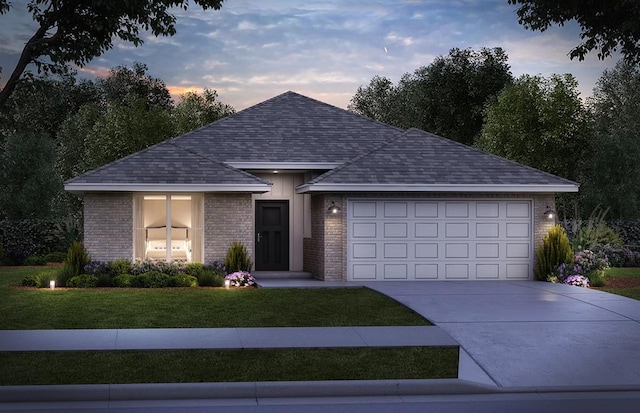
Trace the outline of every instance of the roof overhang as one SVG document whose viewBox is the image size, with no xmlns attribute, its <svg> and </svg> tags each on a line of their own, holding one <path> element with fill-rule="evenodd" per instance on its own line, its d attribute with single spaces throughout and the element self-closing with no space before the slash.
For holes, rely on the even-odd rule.
<svg viewBox="0 0 640 413">
<path fill-rule="evenodd" d="M 488 193 L 559 193 L 578 192 L 579 188 L 578 184 L 554 185 L 470 185 L 465 184 L 457 185 L 441 185 L 435 184 L 431 185 L 413 184 L 344 184 L 316 183 L 314 184 L 303 184 L 296 188 L 296 193 L 300 194 L 318 192 L 465 192 Z"/>
<path fill-rule="evenodd" d="M 265 193 L 271 191 L 271 185 L 265 184 L 151 184 L 137 183 L 133 184 L 119 183 L 72 183 L 65 184 L 64 188 L 66 191 L 79 193 L 90 192 L 163 192 L 182 193 L 205 192 L 238 192 Z"/>
</svg>

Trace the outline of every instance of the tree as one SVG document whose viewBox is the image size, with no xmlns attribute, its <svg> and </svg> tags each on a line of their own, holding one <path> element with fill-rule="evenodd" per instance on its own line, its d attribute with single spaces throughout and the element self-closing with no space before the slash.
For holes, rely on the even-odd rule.
<svg viewBox="0 0 640 413">
<path fill-rule="evenodd" d="M 359 88 L 351 101 L 349 109 L 355 112 L 401 128 L 416 127 L 467 144 L 472 144 L 480 133 L 482 126 L 483 110 L 487 100 L 499 93 L 501 89 L 512 81 L 507 54 L 500 48 L 489 49 L 485 47 L 479 51 L 453 48 L 447 56 L 439 56 L 428 66 L 416 69 L 413 74 L 404 74 L 396 87 L 386 78 L 374 77 L 368 86 Z"/>
<path fill-rule="evenodd" d="M 53 141 L 50 137 L 30 131 L 24 131 L 12 135 L 8 138 L 4 155 L 1 164 L 2 168 L 0 172 L 1 177 L 0 208 L 5 218 L 12 219 L 20 219 L 35 218 L 46 219 L 51 218 L 54 210 L 53 200 L 58 192 L 62 189 L 62 183 L 54 168 L 55 152 L 55 146 Z"/>
<path fill-rule="evenodd" d="M 202 94 L 191 92 L 187 92 L 180 97 L 180 100 L 173 110 L 174 124 L 174 130 L 176 135 L 184 134 L 200 127 L 228 116 L 236 112 L 232 106 L 223 103 L 216 99 L 218 96 L 216 91 L 211 89 L 205 88 Z"/>
<path fill-rule="evenodd" d="M 476 146 L 491 153 L 573 180 L 577 180 L 585 160 L 591 129 L 590 117 L 579 96 L 578 83 L 572 75 L 567 74 L 548 77 L 523 75 L 499 94 L 496 100 L 487 107 L 484 127 Z"/>
<path fill-rule="evenodd" d="M 601 204 L 609 209 L 609 218 L 634 219 L 640 218 L 640 166 L 638 162 L 640 158 L 640 122 L 640 67 L 619 61 L 614 69 L 605 71 L 597 84 L 590 104 L 595 117 L 596 132 L 593 136 L 591 155 L 587 163 L 584 181 L 581 190 L 584 208 L 589 211 Z"/>
<path fill-rule="evenodd" d="M 140 30 L 149 31 L 156 36 L 173 36 L 176 32 L 175 26 L 176 16 L 170 12 L 172 7 L 180 7 L 187 10 L 189 6 L 189 0 L 119 0 L 97 1 L 47 0 L 30 0 L 26 7 L 39 27 L 26 43 L 19 59 L 0 94 L 0 107 L 2 107 L 14 90 L 28 65 L 33 64 L 41 71 L 63 73 L 68 69 L 68 64 L 73 63 L 81 67 L 113 47 L 113 40 L 117 38 L 132 43 L 137 46 L 143 43 Z M 204 10 L 211 9 L 220 10 L 223 0 L 192 0 Z M 12 5 L 8 0 L 0 0 L 0 14 L 4 15 L 10 12 Z"/>
<path fill-rule="evenodd" d="M 96 80 L 97 85 L 101 92 L 102 100 L 111 104 L 124 104 L 131 99 L 132 95 L 138 98 L 145 100 L 148 107 L 157 107 L 168 108 L 172 106 L 172 100 L 170 94 L 164 81 L 158 78 L 154 78 L 147 74 L 147 66 L 139 62 L 134 62 L 133 67 L 120 66 L 110 69 L 109 74 L 106 78 Z"/>
<path fill-rule="evenodd" d="M 637 0 L 612 0 L 608 1 L 596 0 L 507 0 L 510 5 L 521 5 L 517 10 L 519 24 L 523 25 L 526 29 L 543 32 L 553 25 L 557 24 L 562 26 L 567 22 L 574 20 L 581 26 L 580 38 L 584 41 L 568 52 L 571 59 L 578 58 L 581 62 L 588 53 L 594 50 L 599 50 L 597 56 L 602 60 L 618 50 L 622 53 L 626 61 L 633 63 L 640 63 L 640 5 Z"/>
</svg>

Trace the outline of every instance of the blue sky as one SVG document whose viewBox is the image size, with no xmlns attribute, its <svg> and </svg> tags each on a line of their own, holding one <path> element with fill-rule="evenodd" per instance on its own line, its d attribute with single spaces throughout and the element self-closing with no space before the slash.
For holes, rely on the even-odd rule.
<svg viewBox="0 0 640 413">
<path fill-rule="evenodd" d="M 137 47 L 117 40 L 114 48 L 78 71 L 86 77 L 105 75 L 109 68 L 139 61 L 148 65 L 150 74 L 164 80 L 175 97 L 188 90 L 199 91 L 206 87 L 217 90 L 221 101 L 232 105 L 239 110 L 291 89 L 345 109 L 359 85 L 368 84 L 374 75 L 386 76 L 396 83 L 402 74 L 430 64 L 437 55 L 446 55 L 451 48 L 502 47 L 507 52 L 513 75 L 532 74 L 572 73 L 578 80 L 583 97 L 589 96 L 603 70 L 615 66 L 616 59 L 598 61 L 594 55 L 581 62 L 568 60 L 567 53 L 579 41 L 577 25 L 571 24 L 542 33 L 528 31 L 518 24 L 514 6 L 508 5 L 506 0 L 382 0 L 374 1 L 336 0 L 225 0 L 222 10 L 204 12 L 192 6 L 188 11 L 177 10 L 177 35 L 165 38 L 144 34 L 144 45 Z M 13 0 L 15 9 L 0 18 L 0 64 L 3 68 L 1 83 L 10 73 L 26 40 L 34 31 L 35 25 L 25 11 L 26 0 Z"/>
</svg>

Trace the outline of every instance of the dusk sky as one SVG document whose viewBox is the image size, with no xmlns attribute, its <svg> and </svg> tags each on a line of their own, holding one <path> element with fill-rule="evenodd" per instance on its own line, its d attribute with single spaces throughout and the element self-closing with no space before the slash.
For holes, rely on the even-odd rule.
<svg viewBox="0 0 640 413">
<path fill-rule="evenodd" d="M 569 60 L 567 53 L 580 41 L 578 25 L 571 24 L 542 33 L 527 31 L 517 23 L 516 6 L 509 5 L 506 0 L 389 0 L 367 1 L 335 0 L 226 0 L 221 10 L 203 12 L 192 4 L 188 11 L 177 10 L 177 36 L 162 38 L 144 34 L 144 45 L 137 47 L 117 40 L 114 48 L 78 71 L 85 76 L 105 76 L 109 68 L 138 61 L 146 64 L 151 75 L 163 79 L 174 97 L 189 90 L 201 91 L 205 87 L 217 90 L 221 101 L 230 104 L 239 110 L 286 91 L 291 90 L 345 108 L 360 85 L 367 85 L 374 75 L 386 76 L 396 83 L 402 74 L 430 64 L 437 55 L 446 55 L 451 48 L 502 47 L 507 52 L 513 75 L 532 74 L 572 73 L 578 80 L 583 97 L 589 96 L 603 70 L 614 66 L 618 58 L 598 61 L 594 53 L 582 62 Z M 9 76 L 26 40 L 32 35 L 36 27 L 25 7 L 27 0 L 13 0 L 14 9 L 0 17 L 0 65 L 3 69 L 0 84 Z"/>
</svg>

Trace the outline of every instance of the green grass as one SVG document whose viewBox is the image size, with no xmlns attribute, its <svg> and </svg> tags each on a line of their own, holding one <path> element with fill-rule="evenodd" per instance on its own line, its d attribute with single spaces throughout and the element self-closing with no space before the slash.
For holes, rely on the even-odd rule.
<svg viewBox="0 0 640 413">
<path fill-rule="evenodd" d="M 327 289 L 200 289 L 58 289 L 54 291 L 47 289 L 21 289 L 8 287 L 16 284 L 33 269 L 0 267 L 0 329 L 77 329 L 136 328 L 210 328 L 233 327 L 304 327 L 329 326 L 431 325 L 428 321 L 408 308 L 381 294 L 365 288 Z"/>
<path fill-rule="evenodd" d="M 0 353 L 0 385 L 88 384 L 143 383 L 290 381 L 325 380 L 425 379 L 430 378 L 457 378 L 458 348 L 428 348 L 414 347 L 409 348 L 382 348 L 257 350 L 225 351 L 199 350 L 164 351 L 72 352 L 44 352 Z"/>
<path fill-rule="evenodd" d="M 606 273 L 607 276 L 612 277 L 640 277 L 640 268 L 634 267 L 629 267 L 619 268 L 609 268 Z"/>
<path fill-rule="evenodd" d="M 611 268 L 607 270 L 606 275 L 611 281 L 606 282 L 604 288 L 601 290 L 608 292 L 638 300 L 640 300 L 640 286 L 635 283 L 618 283 L 614 284 L 614 279 L 627 279 L 626 282 L 640 278 L 640 268 L 628 267 L 623 268 Z M 626 280 L 618 280 L 622 282 Z M 618 284 L 618 287 L 613 286 Z"/>
</svg>

